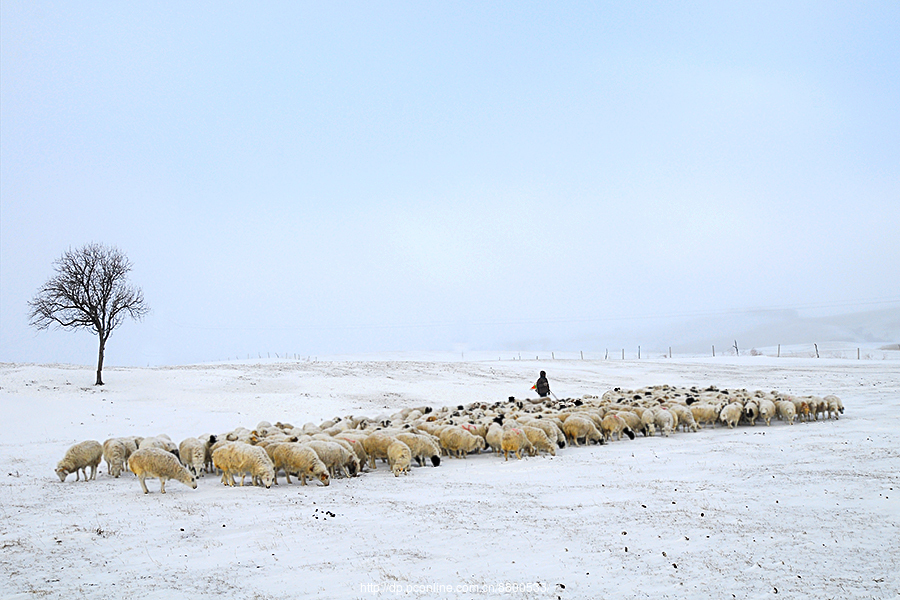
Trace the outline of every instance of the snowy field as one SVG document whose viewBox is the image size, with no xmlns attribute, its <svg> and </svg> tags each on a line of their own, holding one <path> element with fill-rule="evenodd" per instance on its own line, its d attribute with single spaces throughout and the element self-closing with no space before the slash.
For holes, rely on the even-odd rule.
<svg viewBox="0 0 900 600">
<path fill-rule="evenodd" d="M 900 360 L 879 351 L 861 356 L 848 347 L 845 358 L 756 356 L 628 360 L 564 357 L 510 360 L 511 355 L 419 356 L 404 359 L 266 360 L 183 367 L 106 369 L 104 387 L 94 387 L 91 367 L 0 364 L 0 399 L 5 426 L 0 445 L 0 598 L 143 598 L 147 599 L 430 598 L 898 598 L 900 583 Z M 88 439 L 167 433 L 173 440 L 281 419 L 297 425 L 345 414 L 377 416 L 408 406 L 441 406 L 526 396 L 540 369 L 547 370 L 553 391 L 561 398 L 659 384 L 776 390 L 799 394 L 838 394 L 847 409 L 841 420 L 721 428 L 562 450 L 556 456 L 507 461 L 489 454 L 444 460 L 439 468 L 414 467 L 410 476 L 394 478 L 384 465 L 355 479 L 335 479 L 329 487 L 289 485 L 225 488 L 214 475 L 201 478 L 195 491 L 172 480 L 163 496 L 154 480 L 146 496 L 130 473 L 113 480 L 102 463 L 96 482 L 59 481 L 53 469 L 71 443 Z"/>
</svg>

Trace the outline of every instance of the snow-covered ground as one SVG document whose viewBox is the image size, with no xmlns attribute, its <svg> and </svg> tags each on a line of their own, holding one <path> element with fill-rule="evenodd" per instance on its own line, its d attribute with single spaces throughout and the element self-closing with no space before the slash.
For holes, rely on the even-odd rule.
<svg viewBox="0 0 900 600">
<path fill-rule="evenodd" d="M 548 357 L 502 354 L 402 357 L 306 361 L 273 360 L 183 367 L 106 369 L 103 388 L 93 387 L 91 367 L 0 364 L 0 398 L 4 424 L 0 446 L 0 598 L 221 598 L 277 599 L 310 596 L 326 598 L 897 598 L 900 588 L 900 363 L 890 349 L 856 357 L 855 346 L 842 359 L 759 356 L 616 360 L 571 355 Z M 52 470 L 69 445 L 80 440 L 167 433 L 173 440 L 281 419 L 298 425 L 348 413 L 376 416 L 410 405 L 442 406 L 526 396 L 540 369 L 547 370 L 554 393 L 563 398 L 663 383 L 840 395 L 847 410 L 841 420 L 722 428 L 563 450 L 556 456 L 508 462 L 489 453 L 413 470 L 409 477 L 394 478 L 385 467 L 329 485 L 224 488 L 215 476 L 200 478 L 197 491 L 171 481 L 164 496 L 153 481 L 146 496 L 130 473 L 113 480 L 102 467 L 96 481 L 61 483 Z"/>
</svg>

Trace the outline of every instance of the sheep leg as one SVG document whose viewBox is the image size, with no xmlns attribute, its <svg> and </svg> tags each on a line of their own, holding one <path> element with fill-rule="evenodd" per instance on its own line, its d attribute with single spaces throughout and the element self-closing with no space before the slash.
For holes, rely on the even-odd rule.
<svg viewBox="0 0 900 600">
<path fill-rule="evenodd" d="M 165 494 L 165 486 L 166 478 L 164 477 L 160 477 L 160 492 L 161 494 Z"/>
<path fill-rule="evenodd" d="M 147 487 L 145 482 L 145 478 L 142 474 L 138 476 L 139 481 L 144 493 L 148 495 L 149 491 Z"/>
</svg>

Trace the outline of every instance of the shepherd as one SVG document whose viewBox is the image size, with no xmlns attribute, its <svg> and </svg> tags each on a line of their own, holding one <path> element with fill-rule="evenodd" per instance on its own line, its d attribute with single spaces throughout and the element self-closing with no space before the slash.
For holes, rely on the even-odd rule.
<svg viewBox="0 0 900 600">
<path fill-rule="evenodd" d="M 537 394 L 542 398 L 546 397 L 551 393 L 549 383 L 547 379 L 545 371 L 540 371 L 540 376 L 536 383 L 532 388 L 532 389 L 536 390 Z"/>
</svg>

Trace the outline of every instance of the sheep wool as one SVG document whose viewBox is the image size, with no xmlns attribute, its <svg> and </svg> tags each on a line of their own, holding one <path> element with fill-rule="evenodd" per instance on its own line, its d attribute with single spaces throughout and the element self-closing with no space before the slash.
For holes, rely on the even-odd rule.
<svg viewBox="0 0 900 600">
<path fill-rule="evenodd" d="M 275 469 L 283 469 L 287 483 L 291 483 L 290 477 L 291 473 L 300 478 L 302 485 L 306 485 L 307 478 L 319 479 L 325 486 L 329 485 L 330 480 L 327 467 L 312 448 L 296 443 L 285 443 L 278 446 L 274 452 Z"/>
<path fill-rule="evenodd" d="M 55 471 L 59 477 L 61 482 L 64 482 L 69 473 L 76 472 L 76 481 L 79 481 L 79 473 L 84 474 L 84 480 L 96 479 L 96 473 L 103 454 L 103 449 L 100 443 L 94 440 L 88 440 L 76 444 L 70 447 L 66 452 L 62 460 L 58 463 Z M 86 468 L 91 467 L 91 473 L 89 477 Z"/>
<path fill-rule="evenodd" d="M 532 446 L 522 428 L 510 427 L 503 431 L 501 443 L 501 449 L 507 462 L 509 454 L 513 453 L 517 459 L 521 459 L 523 451 L 532 452 Z"/>
<path fill-rule="evenodd" d="M 103 446 L 103 458 L 107 465 L 107 473 L 115 478 L 119 477 L 125 468 L 125 462 L 127 457 L 126 444 L 121 438 L 111 438 L 104 441 Z"/>
<path fill-rule="evenodd" d="M 205 465 L 207 445 L 198 438 L 190 437 L 183 440 L 179 445 L 179 456 L 182 462 L 189 471 L 197 478 Z"/>
<path fill-rule="evenodd" d="M 160 493 L 165 494 L 165 484 L 167 480 L 172 479 L 178 480 L 193 489 L 197 488 L 196 478 L 184 467 L 172 453 L 158 448 L 142 448 L 133 453 L 129 460 L 129 468 L 136 475 L 145 494 L 150 493 L 145 482 L 145 478 L 158 478 L 160 482 Z"/>
<path fill-rule="evenodd" d="M 411 459 L 411 450 L 403 441 L 397 440 L 388 447 L 388 462 L 392 472 L 396 478 L 400 473 L 409 474 Z"/>
<path fill-rule="evenodd" d="M 232 486 L 236 485 L 232 475 L 241 474 L 241 486 L 243 486 L 246 475 L 250 474 L 254 485 L 262 485 L 268 489 L 273 484 L 275 477 L 273 464 L 264 448 L 249 445 L 242 442 L 231 442 L 220 447 L 213 452 L 213 460 L 215 467 L 223 471 L 222 481 L 225 485 Z"/>
</svg>

